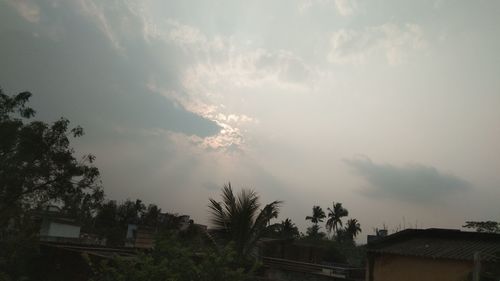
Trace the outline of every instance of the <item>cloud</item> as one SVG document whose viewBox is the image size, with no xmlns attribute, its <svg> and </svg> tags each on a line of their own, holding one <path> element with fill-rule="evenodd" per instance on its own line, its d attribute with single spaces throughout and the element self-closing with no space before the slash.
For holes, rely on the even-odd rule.
<svg viewBox="0 0 500 281">
<path fill-rule="evenodd" d="M 31 1 L 27 0 L 9 0 L 8 2 L 11 6 L 15 8 L 18 13 L 26 20 L 29 22 L 34 23 L 38 23 L 40 20 L 40 9 L 36 2 Z"/>
<path fill-rule="evenodd" d="M 45 20 L 36 26 L 21 26 L 7 32 L 0 28 L 0 33 L 5 40 L 0 57 L 10 67 L 0 70 L 0 75 L 9 82 L 14 91 L 27 88 L 35 93 L 34 102 L 40 100 L 41 104 L 34 104 L 45 117 L 51 114 L 63 115 L 87 127 L 92 126 L 94 131 L 101 130 L 103 134 L 110 135 L 108 126 L 124 126 L 139 129 L 161 129 L 203 137 L 212 136 L 222 129 L 216 123 L 179 106 L 175 101 L 151 91 L 147 86 L 149 74 L 154 72 L 174 88 L 178 66 L 174 64 L 165 66 L 158 63 L 158 51 L 161 46 L 161 55 L 169 59 L 176 57 L 174 53 L 163 53 L 168 49 L 164 46 L 148 44 L 142 37 L 141 27 L 126 28 L 130 25 L 140 25 L 140 20 L 131 13 L 130 7 L 118 4 L 111 7 L 101 7 L 88 0 L 77 2 L 60 2 L 56 8 L 51 2 L 40 1 L 40 8 Z M 61 26 L 65 31 L 59 34 L 61 40 L 55 40 L 50 34 L 51 28 Z M 118 45 L 123 47 L 121 52 L 116 52 L 115 38 Z M 0 19 L 3 13 L 10 13 L 6 11 L 0 11 Z M 127 30 L 136 35 L 129 34 L 123 30 Z M 33 31 L 37 33 L 37 37 L 32 36 Z"/>
<path fill-rule="evenodd" d="M 387 23 L 379 26 L 369 27 L 361 30 L 345 29 L 340 29 L 333 34 L 330 40 L 330 51 L 327 57 L 330 62 L 338 64 L 364 64 L 368 59 L 378 57 L 381 55 L 385 56 L 386 61 L 391 65 L 395 65 L 400 64 L 406 61 L 412 53 L 426 48 L 427 44 L 423 31 L 419 25 L 413 24 L 398 25 L 391 23 Z"/>
<path fill-rule="evenodd" d="M 371 188 L 364 191 L 370 197 L 388 197 L 402 200 L 410 202 L 423 203 L 440 200 L 451 194 L 469 189 L 470 184 L 466 181 L 454 175 L 442 172 L 431 166 L 427 166 L 419 164 L 410 164 L 402 166 L 396 166 L 388 164 L 380 164 L 372 162 L 370 159 L 347 159 L 343 161 L 351 167 L 364 179 L 370 184 Z"/>
<path fill-rule="evenodd" d="M 204 138 L 194 138 L 188 137 L 191 141 L 205 148 L 228 150 L 241 149 L 245 142 L 244 137 L 244 127 L 248 124 L 256 124 L 258 120 L 246 113 L 241 111 L 241 101 L 246 93 L 272 89 L 290 92 L 297 91 L 304 91 L 313 86 L 312 79 L 315 72 L 301 58 L 288 51 L 282 50 L 272 51 L 262 48 L 253 48 L 230 36 L 214 35 L 210 37 L 195 26 L 184 24 L 170 18 L 167 22 L 167 28 L 155 35 L 169 45 L 177 47 L 186 57 L 185 67 L 180 72 L 181 89 L 172 89 L 167 85 L 162 83 L 162 79 L 155 77 L 151 77 L 148 85 L 150 89 L 178 102 L 182 107 L 205 118 L 216 122 L 221 129 L 217 135 Z"/>
<path fill-rule="evenodd" d="M 357 9 L 358 8 L 357 1 L 353 0 L 335 0 L 335 5 L 338 12 L 341 16 L 349 16 L 353 14 Z"/>
</svg>

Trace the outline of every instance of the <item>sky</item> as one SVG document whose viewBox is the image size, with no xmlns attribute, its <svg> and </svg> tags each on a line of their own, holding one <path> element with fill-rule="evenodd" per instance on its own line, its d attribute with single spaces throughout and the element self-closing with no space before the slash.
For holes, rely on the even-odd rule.
<svg viewBox="0 0 500 281">
<path fill-rule="evenodd" d="M 263 204 L 276 200 L 284 201 L 278 221 L 290 218 L 304 231 L 309 224 L 305 219 L 315 204 L 325 209 L 340 201 L 349 211 L 349 217 L 359 219 L 364 236 L 385 225 L 390 230 L 412 227 L 460 228 L 466 220 L 500 220 L 500 35 L 500 1 L 302 0 L 261 1 L 61 0 L 0 0 L 0 86 L 8 95 L 28 90 L 33 93 L 31 104 L 37 111 L 37 118 L 50 122 L 64 116 L 85 129 L 85 136 L 72 141 L 77 153 L 95 155 L 107 198 L 119 200 L 140 198 L 147 203 L 157 203 L 164 211 L 191 215 L 196 222 L 209 224 L 208 198 L 218 199 L 221 187 L 229 181 L 235 189 L 251 188 L 258 192 Z"/>
</svg>

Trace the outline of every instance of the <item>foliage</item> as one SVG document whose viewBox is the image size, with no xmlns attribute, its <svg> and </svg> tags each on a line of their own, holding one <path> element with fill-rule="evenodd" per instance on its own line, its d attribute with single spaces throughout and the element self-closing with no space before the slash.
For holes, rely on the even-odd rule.
<svg viewBox="0 0 500 281">
<path fill-rule="evenodd" d="M 319 232 L 320 228 L 318 224 L 313 224 L 312 226 L 307 228 L 306 233 L 306 237 L 304 238 L 316 240 L 324 239 L 326 236 L 327 235 L 323 232 Z"/>
<path fill-rule="evenodd" d="M 309 220 L 314 224 L 318 224 L 319 222 L 323 222 L 323 220 L 326 216 L 324 212 L 320 206 L 313 206 L 313 212 L 312 216 L 308 216 L 304 219 Z"/>
<path fill-rule="evenodd" d="M 15 225 L 10 225 L 6 231 L 3 232 L 4 236 L 0 238 L 0 280 L 37 280 L 37 275 L 40 271 L 36 262 L 40 255 L 38 243 L 38 237 L 35 235 L 37 228 L 30 216 L 23 216 L 13 221 L 17 224 Z"/>
<path fill-rule="evenodd" d="M 348 210 L 343 207 L 341 203 L 336 203 L 332 202 L 333 207 L 332 209 L 328 208 L 328 219 L 326 223 L 326 229 L 330 232 L 337 233 L 338 229 L 343 226 L 342 218 L 347 216 L 348 214 Z"/>
<path fill-rule="evenodd" d="M 12 96 L 5 95 L 0 88 L 0 245 L 0 278 L 7 280 L 38 280 L 36 260 L 39 256 L 38 234 L 39 226 L 33 215 L 33 211 L 40 209 L 47 204 L 56 204 L 62 207 L 64 213 L 75 218 L 86 227 L 90 226 L 95 209 L 100 205 L 104 196 L 99 178 L 99 171 L 93 164 L 94 156 L 88 154 L 78 161 L 74 155 L 75 151 L 70 147 L 70 138 L 83 136 L 82 127 L 69 128 L 69 120 L 62 118 L 51 124 L 29 120 L 35 115 L 35 111 L 27 105 L 32 93 L 25 92 Z"/>
<path fill-rule="evenodd" d="M 313 206 L 312 211 L 312 216 L 308 216 L 304 219 L 309 220 L 314 224 L 312 226 L 307 228 L 306 233 L 306 237 L 309 239 L 322 239 L 326 236 L 324 232 L 320 232 L 320 228 L 318 224 L 319 222 L 323 222 L 323 220 L 326 216 L 323 210 L 320 206 Z"/>
<path fill-rule="evenodd" d="M 97 211 L 94 221 L 94 231 L 102 238 L 106 238 L 107 245 L 112 246 L 123 246 L 125 242 L 127 228 L 129 224 L 134 224 L 153 228 L 159 231 L 165 231 L 177 229 L 180 223 L 180 217 L 174 214 L 161 214 L 161 209 L 155 205 L 151 204 L 146 207 L 139 198 L 134 201 L 128 199 L 120 204 L 113 200 L 108 201 L 102 204 Z"/>
<path fill-rule="evenodd" d="M 360 224 L 357 219 L 353 218 L 355 219 L 349 219 L 347 222 L 347 224 L 345 230 L 346 233 L 352 241 L 362 230 Z"/>
<path fill-rule="evenodd" d="M 499 222 L 491 221 L 466 221 L 466 224 L 462 227 L 467 228 L 471 228 L 478 232 L 496 233 L 500 233 L 500 224 Z"/>
<path fill-rule="evenodd" d="M 103 197 L 102 189 L 100 185 L 98 169 L 92 165 L 95 156 L 87 155 L 78 161 L 74 155 L 74 151 L 70 146 L 69 136 L 78 137 L 84 135 L 81 127 L 69 129 L 69 120 L 62 118 L 50 124 L 39 121 L 27 121 L 36 114 L 34 110 L 26 105 L 32 93 L 24 92 L 10 97 L 0 90 L 0 151 L 0 225 L 5 225 L 10 218 L 15 217 L 14 213 L 33 209 L 50 202 L 60 202 L 68 212 L 72 212 L 81 218 L 87 217 L 92 208 L 100 203 Z"/>
<path fill-rule="evenodd" d="M 280 201 L 276 201 L 272 202 L 259 211 L 260 205 L 258 196 L 253 190 L 243 189 L 235 196 L 230 183 L 223 186 L 222 193 L 222 202 L 218 202 L 211 198 L 209 204 L 211 219 L 216 235 L 226 242 L 233 242 L 239 259 L 247 258 L 255 254 L 255 247 L 258 240 L 263 234 L 270 220 L 278 216 Z"/>
<path fill-rule="evenodd" d="M 288 218 L 286 219 L 280 223 L 276 223 L 267 227 L 264 236 L 274 238 L 287 239 L 291 239 L 300 237 L 300 235 L 299 231 L 297 227 L 291 220 L 291 219 Z"/>
<path fill-rule="evenodd" d="M 203 252 L 195 252 L 190 248 L 182 245 L 175 236 L 165 235 L 158 240 L 152 253 L 148 255 L 142 254 L 135 258 L 116 258 L 111 261 L 105 261 L 99 264 L 90 264 L 96 273 L 92 280 L 107 281 L 175 281 L 216 281 L 245 280 L 246 276 L 243 272 L 243 269 L 237 267 L 233 262 L 236 258 L 236 254 L 230 244 L 217 252 L 213 249 L 206 248 Z"/>
</svg>

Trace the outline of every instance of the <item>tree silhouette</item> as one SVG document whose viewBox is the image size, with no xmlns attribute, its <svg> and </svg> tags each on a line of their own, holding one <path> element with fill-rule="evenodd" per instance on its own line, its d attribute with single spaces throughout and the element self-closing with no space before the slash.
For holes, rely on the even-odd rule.
<svg viewBox="0 0 500 281">
<path fill-rule="evenodd" d="M 342 222 L 342 218 L 347 216 L 348 214 L 348 210 L 343 207 L 342 203 L 338 203 L 332 202 L 333 208 L 333 209 L 328 208 L 328 219 L 326 223 L 326 227 L 329 233 L 330 232 L 337 233 L 338 229 L 339 231 L 339 225 L 341 228 L 343 224 Z"/>
<path fill-rule="evenodd" d="M 93 208 L 103 200 L 103 194 L 99 178 L 99 170 L 93 166 L 94 156 L 88 154 L 79 160 L 75 158 L 74 151 L 70 146 L 70 136 L 77 137 L 84 135 L 81 127 L 69 128 L 69 120 L 62 118 L 51 124 L 40 121 L 29 121 L 35 114 L 34 110 L 26 105 L 32 95 L 28 91 L 12 96 L 5 95 L 0 88 L 0 225 L 4 226 L 7 219 L 11 219 L 18 213 L 37 208 L 45 204 L 55 202 L 62 203 L 63 210 L 82 218 L 89 215 L 89 208 Z M 79 212 L 84 209 L 84 213 Z"/>
<path fill-rule="evenodd" d="M 500 224 L 499 222 L 491 221 L 466 221 L 466 224 L 462 226 L 465 228 L 471 228 L 478 232 L 496 233 L 500 233 Z"/>
<path fill-rule="evenodd" d="M 309 220 L 312 222 L 312 223 L 317 225 L 319 222 L 323 222 L 323 219 L 326 217 L 324 212 L 320 206 L 313 206 L 313 211 L 312 216 L 308 216 L 304 219 Z"/>
<path fill-rule="evenodd" d="M 360 224 L 357 219 L 353 218 L 355 219 L 349 219 L 347 222 L 345 230 L 347 234 L 351 239 L 352 240 L 362 231 L 360 225 Z"/>
<path fill-rule="evenodd" d="M 292 219 L 287 218 L 279 223 L 276 223 L 271 225 L 266 228 L 266 231 L 265 236 L 267 237 L 287 239 L 294 238 L 298 238 L 300 235 L 299 231 L 297 227 L 291 220 Z"/>
<path fill-rule="evenodd" d="M 222 188 L 222 202 L 215 201 L 214 199 L 210 199 L 209 210 L 210 208 L 211 221 L 214 227 L 217 236 L 221 237 L 225 242 L 233 242 L 239 258 L 243 259 L 254 254 L 255 247 L 258 240 L 263 234 L 270 220 L 278 216 L 281 201 L 274 201 L 269 204 L 265 205 L 263 209 L 259 210 L 261 205 L 259 201 L 259 196 L 252 190 L 242 189 L 235 197 L 230 182 Z"/>
</svg>

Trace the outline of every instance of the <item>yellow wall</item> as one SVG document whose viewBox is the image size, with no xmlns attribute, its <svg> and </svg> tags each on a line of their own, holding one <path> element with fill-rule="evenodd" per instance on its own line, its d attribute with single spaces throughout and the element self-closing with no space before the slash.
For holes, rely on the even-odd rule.
<svg viewBox="0 0 500 281">
<path fill-rule="evenodd" d="M 374 262 L 373 281 L 458 281 L 467 280 L 468 275 L 473 269 L 473 262 L 437 259 L 410 257 L 391 255 L 376 256 Z"/>
</svg>

